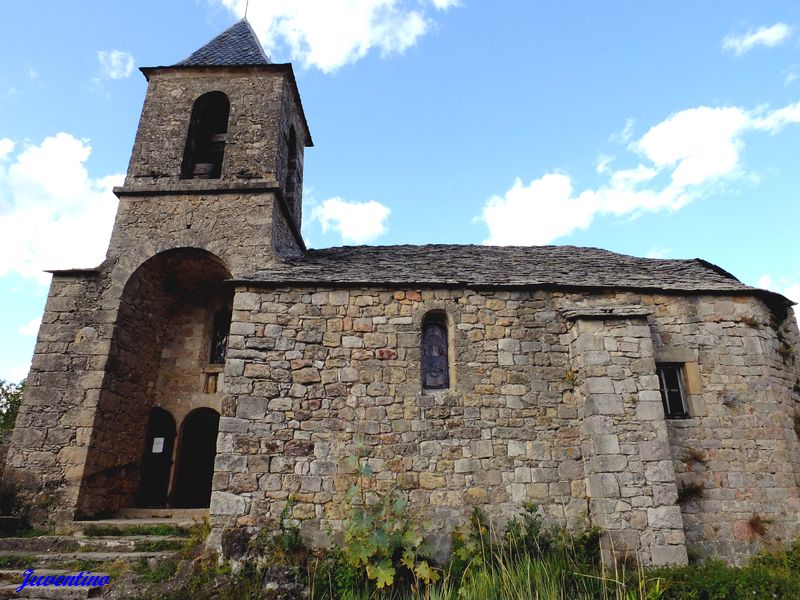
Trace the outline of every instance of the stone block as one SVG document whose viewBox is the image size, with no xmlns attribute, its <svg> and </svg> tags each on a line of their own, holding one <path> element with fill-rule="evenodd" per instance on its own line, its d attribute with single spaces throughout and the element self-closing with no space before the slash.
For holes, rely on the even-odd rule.
<svg viewBox="0 0 800 600">
<path fill-rule="evenodd" d="M 471 459 L 457 459 L 454 464 L 454 469 L 455 473 L 471 473 L 479 469 L 480 469 L 480 461 Z"/>
<path fill-rule="evenodd" d="M 218 491 L 213 491 L 211 499 L 210 514 L 229 515 L 241 515 L 246 513 L 247 504 L 244 498 L 236 494 Z"/>
<path fill-rule="evenodd" d="M 239 397 L 236 409 L 236 417 L 240 419 L 244 419 L 257 421 L 265 418 L 268 402 L 268 398 L 252 397 L 245 397 Z"/>
<path fill-rule="evenodd" d="M 492 442 L 489 440 L 470 441 L 470 450 L 474 458 L 489 458 L 493 456 Z"/>
<path fill-rule="evenodd" d="M 661 401 L 655 402 L 645 401 L 641 401 L 641 397 L 642 393 L 640 393 L 640 400 L 636 405 L 636 418 L 640 421 L 653 421 L 665 419 L 664 414 L 663 405 Z"/>
<path fill-rule="evenodd" d="M 647 509 L 647 518 L 649 526 L 656 529 L 683 529 L 684 524 L 682 519 L 680 506 L 663 506 Z"/>
<path fill-rule="evenodd" d="M 651 547 L 651 564 L 655 566 L 684 565 L 688 564 L 688 553 L 685 545 L 657 545 Z"/>
<path fill-rule="evenodd" d="M 591 441 L 593 450 L 595 454 L 620 454 L 620 447 L 617 434 L 599 434 L 599 433 L 591 436 Z"/>
<path fill-rule="evenodd" d="M 624 414 L 624 405 L 621 397 L 613 394 L 591 394 L 587 400 L 587 411 L 593 415 L 619 415 Z"/>
</svg>

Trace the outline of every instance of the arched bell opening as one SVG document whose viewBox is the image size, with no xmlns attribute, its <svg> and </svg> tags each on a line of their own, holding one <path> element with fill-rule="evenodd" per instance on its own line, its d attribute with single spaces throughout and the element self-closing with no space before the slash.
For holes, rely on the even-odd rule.
<svg viewBox="0 0 800 600">
<path fill-rule="evenodd" d="M 227 137 L 230 103 L 227 95 L 222 92 L 214 91 L 202 95 L 195 102 L 192 110 L 181 169 L 181 178 L 220 179 L 222 172 L 222 167 Z"/>
<path fill-rule="evenodd" d="M 149 463 L 157 458 L 148 455 L 146 448 L 153 449 L 156 437 L 164 437 L 165 450 L 168 436 L 150 434 L 154 413 L 159 427 L 164 425 L 161 413 L 151 412 L 158 408 L 176 415 L 185 414 L 198 406 L 215 406 L 219 401 L 215 384 L 213 394 L 207 393 L 206 377 L 219 377 L 219 365 L 208 375 L 209 359 L 215 316 L 222 308 L 229 310 L 232 305 L 233 292 L 225 282 L 232 276 L 221 260 L 207 251 L 193 248 L 181 248 L 160 253 L 142 264 L 130 277 L 122 293 L 103 386 L 100 392 L 78 500 L 78 514 L 84 516 L 111 514 L 122 508 L 162 502 L 163 478 L 151 490 L 143 478 L 164 467 Z"/>
</svg>

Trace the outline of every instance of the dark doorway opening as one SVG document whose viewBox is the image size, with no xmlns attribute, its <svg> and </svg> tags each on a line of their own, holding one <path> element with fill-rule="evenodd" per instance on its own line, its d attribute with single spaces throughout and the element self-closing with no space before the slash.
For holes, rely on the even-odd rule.
<svg viewBox="0 0 800 600">
<path fill-rule="evenodd" d="M 150 412 L 145 449 L 142 461 L 142 469 L 139 490 L 137 496 L 137 506 L 144 508 L 157 508 L 166 506 L 176 429 L 175 421 L 169 412 L 155 406 Z"/>
<path fill-rule="evenodd" d="M 188 414 L 182 425 L 174 489 L 172 497 L 172 506 L 179 508 L 207 508 L 210 504 L 211 491 L 218 429 L 220 415 L 211 408 L 199 408 Z"/>
</svg>

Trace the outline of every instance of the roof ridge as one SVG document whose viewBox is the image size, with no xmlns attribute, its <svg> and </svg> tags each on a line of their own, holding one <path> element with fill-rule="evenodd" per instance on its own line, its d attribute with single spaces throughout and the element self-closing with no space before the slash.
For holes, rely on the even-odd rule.
<svg viewBox="0 0 800 600">
<path fill-rule="evenodd" d="M 272 64 L 250 22 L 245 17 L 238 21 L 217 35 L 186 58 L 174 64 L 173 66 L 236 66 Z"/>
</svg>

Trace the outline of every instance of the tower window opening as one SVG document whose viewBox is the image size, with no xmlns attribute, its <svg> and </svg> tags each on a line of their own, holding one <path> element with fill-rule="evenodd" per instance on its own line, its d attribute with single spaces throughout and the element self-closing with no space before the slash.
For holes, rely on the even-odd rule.
<svg viewBox="0 0 800 600">
<path fill-rule="evenodd" d="M 295 209 L 297 181 L 298 177 L 298 154 L 296 136 L 294 127 L 291 127 L 288 142 L 288 151 L 286 185 L 286 201 L 291 210 Z"/>
<path fill-rule="evenodd" d="M 216 91 L 204 94 L 195 101 L 192 111 L 181 170 L 181 178 L 216 179 L 221 177 L 224 153 L 227 135 L 230 104 L 228 97 L 224 93 Z"/>
<path fill-rule="evenodd" d="M 224 364 L 226 355 L 232 315 L 231 311 L 226 308 L 221 308 L 214 316 L 213 330 L 211 342 L 211 348 L 209 360 L 210 364 Z"/>
</svg>

